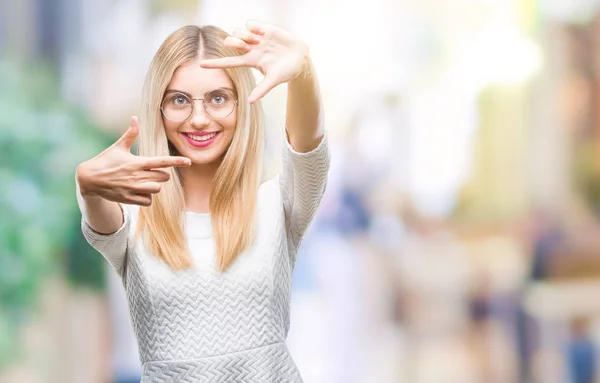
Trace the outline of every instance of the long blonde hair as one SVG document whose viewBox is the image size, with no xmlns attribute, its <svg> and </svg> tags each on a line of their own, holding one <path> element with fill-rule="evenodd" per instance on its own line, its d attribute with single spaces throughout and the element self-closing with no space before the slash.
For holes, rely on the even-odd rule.
<svg viewBox="0 0 600 383">
<path fill-rule="evenodd" d="M 231 144 L 224 156 L 213 181 L 209 204 L 213 235 L 216 247 L 218 269 L 223 271 L 250 245 L 254 237 L 256 208 L 262 166 L 263 138 L 263 118 L 260 103 L 248 104 L 247 99 L 256 82 L 249 68 L 225 69 L 237 91 L 237 124 Z M 181 28 L 171 34 L 159 48 L 150 65 L 143 89 L 142 111 L 140 117 L 139 154 L 145 156 L 172 155 L 165 131 L 160 110 L 160 105 L 165 91 L 176 69 L 183 64 L 198 58 L 217 58 L 237 55 L 237 52 L 224 46 L 227 33 L 214 26 L 201 27 L 190 25 Z M 164 184 L 160 193 L 154 195 L 152 205 L 140 209 L 136 235 L 142 234 L 145 247 L 152 254 L 162 260 L 173 269 L 180 270 L 191 267 L 192 263 L 184 230 L 182 214 L 186 209 L 181 175 L 177 169 L 171 168 L 171 180 Z"/>
</svg>

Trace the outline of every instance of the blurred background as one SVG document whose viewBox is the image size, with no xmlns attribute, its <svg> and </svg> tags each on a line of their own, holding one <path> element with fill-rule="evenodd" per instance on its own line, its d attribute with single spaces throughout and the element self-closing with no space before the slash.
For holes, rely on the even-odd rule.
<svg viewBox="0 0 600 383">
<path fill-rule="evenodd" d="M 600 58 L 600 0 L 103 0 L 22 0 L 0 2 L 0 383 L 139 382 L 140 366 L 120 281 L 99 254 L 86 243 L 80 232 L 80 214 L 75 201 L 74 172 L 78 163 L 99 153 L 125 132 L 132 114 L 138 114 L 143 79 L 153 54 L 167 35 L 184 24 L 215 24 L 230 32 L 252 18 L 275 23 L 305 38 L 320 76 L 333 158 L 327 193 L 303 244 L 294 276 L 289 347 L 307 383 L 400 382 L 423 383 L 600 382 Z M 266 150 L 269 177 L 279 171 L 285 103 L 285 85 L 274 90 L 264 99 L 269 134 Z"/>
</svg>

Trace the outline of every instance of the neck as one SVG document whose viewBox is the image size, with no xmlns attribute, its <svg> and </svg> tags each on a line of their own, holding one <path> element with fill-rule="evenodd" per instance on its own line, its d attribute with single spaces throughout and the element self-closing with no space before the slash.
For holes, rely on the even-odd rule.
<svg viewBox="0 0 600 383">
<path fill-rule="evenodd" d="M 189 211 L 199 213 L 209 213 L 209 203 L 213 180 L 218 168 L 219 164 L 200 164 L 202 165 L 194 164 L 192 166 L 179 169 L 183 180 L 183 186 L 186 206 L 186 210 Z"/>
</svg>

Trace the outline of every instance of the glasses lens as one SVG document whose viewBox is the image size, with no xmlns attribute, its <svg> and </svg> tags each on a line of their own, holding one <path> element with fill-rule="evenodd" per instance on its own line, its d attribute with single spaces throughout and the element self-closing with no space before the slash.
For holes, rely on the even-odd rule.
<svg viewBox="0 0 600 383">
<path fill-rule="evenodd" d="M 236 98 L 234 93 L 228 90 L 217 89 L 213 91 L 206 94 L 204 100 L 204 106 L 207 114 L 213 118 L 217 119 L 221 119 L 229 116 L 233 111 L 235 107 L 236 103 Z"/>
<path fill-rule="evenodd" d="M 187 119 L 190 115 L 192 111 L 192 103 L 190 99 L 185 95 L 180 93 L 171 93 L 165 97 L 161 106 L 162 111 L 164 116 L 168 119 L 174 121 L 183 121 Z"/>
</svg>

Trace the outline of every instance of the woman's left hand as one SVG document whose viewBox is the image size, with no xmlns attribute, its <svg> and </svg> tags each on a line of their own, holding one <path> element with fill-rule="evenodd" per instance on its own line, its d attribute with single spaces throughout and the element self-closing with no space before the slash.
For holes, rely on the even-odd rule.
<svg viewBox="0 0 600 383">
<path fill-rule="evenodd" d="M 248 101 L 252 103 L 258 100 L 279 84 L 287 82 L 301 74 L 306 67 L 309 57 L 308 46 L 300 38 L 276 26 L 251 20 L 247 22 L 245 28 L 236 29 L 233 34 L 225 39 L 225 46 L 245 53 L 238 56 L 202 60 L 200 65 L 205 68 L 253 67 L 259 70 L 264 76 L 263 81 L 259 83 L 249 96 Z"/>
</svg>

